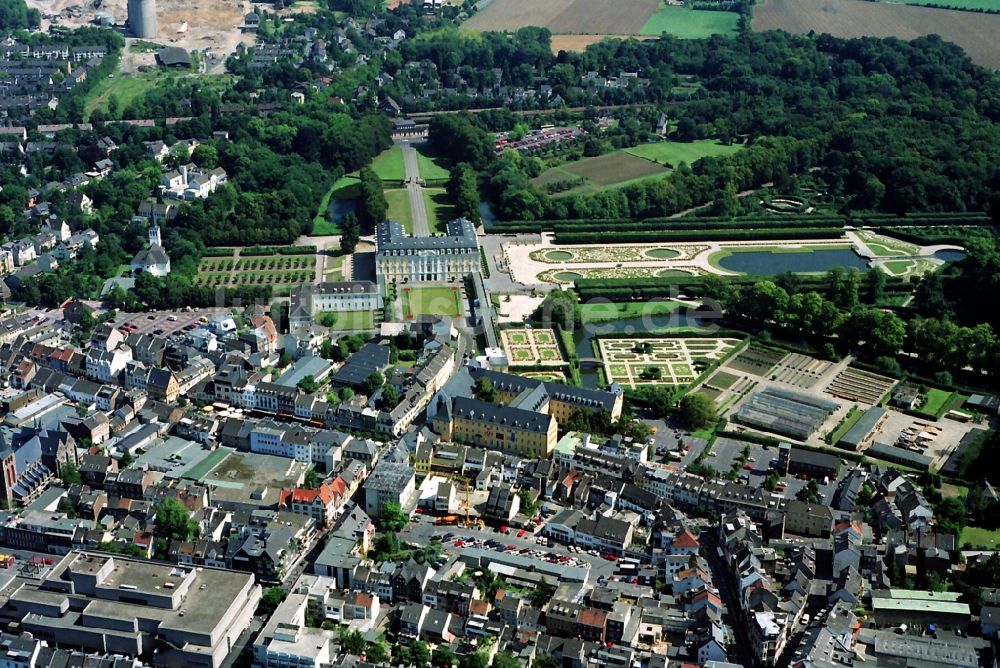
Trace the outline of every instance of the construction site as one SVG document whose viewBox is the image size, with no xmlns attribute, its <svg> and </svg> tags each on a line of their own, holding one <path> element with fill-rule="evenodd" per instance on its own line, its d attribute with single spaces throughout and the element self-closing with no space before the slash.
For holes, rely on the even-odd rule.
<svg viewBox="0 0 1000 668">
<path fill-rule="evenodd" d="M 122 74 L 130 74 L 155 65 L 155 45 L 177 47 L 199 55 L 203 73 L 220 74 L 224 72 L 226 58 L 236 50 L 239 44 L 252 45 L 255 38 L 254 33 L 243 30 L 244 18 L 252 9 L 251 2 L 241 0 L 145 0 L 133 3 L 133 14 L 139 5 L 148 16 L 144 16 L 146 27 L 155 27 L 155 34 L 142 33 L 142 39 L 133 38 L 135 31 L 128 31 L 129 0 L 26 0 L 28 7 L 38 9 L 42 17 L 41 30 L 47 30 L 52 26 L 72 29 L 83 26 L 104 25 L 122 30 L 128 39 L 121 67 Z"/>
</svg>

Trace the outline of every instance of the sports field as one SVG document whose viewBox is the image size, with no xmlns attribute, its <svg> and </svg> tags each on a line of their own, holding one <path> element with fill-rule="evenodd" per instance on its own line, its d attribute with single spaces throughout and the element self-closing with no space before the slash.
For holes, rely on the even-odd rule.
<svg viewBox="0 0 1000 668">
<path fill-rule="evenodd" d="M 661 5 L 643 25 L 638 34 L 653 35 L 658 36 L 664 33 L 683 39 L 703 39 L 717 34 L 724 35 L 735 34 L 737 30 L 738 14 L 734 12 L 702 10 L 685 7 Z"/>
<path fill-rule="evenodd" d="M 996 35 L 1000 34 L 1000 14 L 989 14 L 859 0 L 767 0 L 755 6 L 752 26 L 754 30 L 783 30 L 795 34 L 827 33 L 836 37 L 853 38 L 865 36 L 888 37 L 910 40 L 923 35 L 938 34 L 945 40 L 958 44 L 978 64 L 993 69 L 1000 69 L 1000 48 L 997 48 Z"/>
<path fill-rule="evenodd" d="M 670 167 L 676 167 L 683 163 L 691 164 L 701 158 L 706 157 L 722 156 L 734 154 L 743 147 L 739 144 L 724 145 L 712 140 L 698 140 L 691 142 L 664 141 L 640 145 L 624 150 L 628 154 Z M 706 12 L 710 13 L 722 13 L 720 12 Z"/>
<path fill-rule="evenodd" d="M 411 320 L 416 316 L 429 315 L 452 317 L 458 317 L 462 315 L 463 311 L 461 291 L 458 286 L 438 287 L 402 287 L 402 306 L 404 319 Z"/>
</svg>

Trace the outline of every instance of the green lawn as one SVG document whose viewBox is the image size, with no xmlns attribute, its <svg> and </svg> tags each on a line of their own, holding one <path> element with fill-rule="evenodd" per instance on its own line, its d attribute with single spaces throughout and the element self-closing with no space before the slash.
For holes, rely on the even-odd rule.
<svg viewBox="0 0 1000 668">
<path fill-rule="evenodd" d="M 450 176 L 450 171 L 439 158 L 426 154 L 418 149 L 417 151 L 419 172 L 422 179 L 428 183 L 435 182 L 443 182 L 448 180 Z"/>
<path fill-rule="evenodd" d="M 461 291 L 455 287 L 418 287 L 414 288 L 404 287 L 402 291 L 402 304 L 404 318 L 411 319 L 415 316 L 426 315 L 434 315 L 456 317 L 462 315 Z"/>
<path fill-rule="evenodd" d="M 723 145 L 714 140 L 699 140 L 691 142 L 664 141 L 639 145 L 625 150 L 626 153 L 658 163 L 676 167 L 683 163 L 690 164 L 703 157 L 730 155 L 738 151 L 743 147 L 739 144 Z M 722 12 L 708 12 L 712 13 L 724 13 Z"/>
<path fill-rule="evenodd" d="M 664 33 L 683 39 L 701 39 L 717 34 L 727 35 L 736 33 L 738 16 L 735 12 L 699 10 L 676 6 L 661 5 L 639 30 L 640 35 L 658 36 Z"/>
<path fill-rule="evenodd" d="M 320 313 L 317 317 L 317 321 L 321 326 L 325 326 L 340 331 L 360 330 L 371 329 L 374 322 L 373 313 L 370 311 L 342 311 L 340 312 L 326 312 Z"/>
<path fill-rule="evenodd" d="M 314 236 L 333 235 L 339 234 L 340 230 L 338 225 L 330 220 L 328 211 L 331 199 L 340 181 L 339 179 L 324 195 L 320 203 L 313 221 L 313 225 L 310 234 Z"/>
<path fill-rule="evenodd" d="M 384 192 L 388 205 L 387 217 L 402 224 L 407 233 L 412 234 L 412 212 L 410 206 L 408 191 L 404 189 L 391 189 Z"/>
<path fill-rule="evenodd" d="M 940 416 L 948 407 L 957 393 L 933 388 L 928 390 L 923 403 L 917 410 L 921 414 L 936 418 Z"/>
<path fill-rule="evenodd" d="M 331 197 L 335 197 L 338 199 L 351 199 L 359 195 L 358 188 L 360 180 L 356 173 L 343 176 L 336 181 L 331 188 Z"/>
<path fill-rule="evenodd" d="M 961 531 L 958 541 L 959 547 L 968 543 L 975 548 L 983 547 L 987 549 L 997 549 L 1000 545 L 1000 530 L 990 530 L 978 527 L 966 526 Z"/>
<path fill-rule="evenodd" d="M 598 303 L 582 304 L 580 307 L 582 323 L 606 322 L 621 319 L 649 316 L 665 315 L 675 311 L 681 306 L 681 302 L 671 301 L 652 301 L 648 302 L 622 303 Z"/>
<path fill-rule="evenodd" d="M 403 160 L 401 147 L 397 146 L 393 146 L 376 157 L 371 166 L 376 175 L 384 181 L 393 181 L 402 182 L 405 178 L 405 170 Z"/>
<path fill-rule="evenodd" d="M 156 87 L 159 82 L 171 75 L 158 69 L 148 72 L 141 72 L 134 75 L 128 75 L 116 74 L 99 82 L 87 95 L 84 104 L 84 117 L 88 119 L 93 112 L 98 110 L 107 113 L 109 100 L 114 97 L 117 102 L 119 112 L 129 106 L 132 101 L 142 96 L 148 91 Z"/>
<path fill-rule="evenodd" d="M 446 224 L 457 217 L 455 209 L 445 189 L 441 188 L 423 188 L 423 195 L 431 233 L 446 232 Z"/>
</svg>

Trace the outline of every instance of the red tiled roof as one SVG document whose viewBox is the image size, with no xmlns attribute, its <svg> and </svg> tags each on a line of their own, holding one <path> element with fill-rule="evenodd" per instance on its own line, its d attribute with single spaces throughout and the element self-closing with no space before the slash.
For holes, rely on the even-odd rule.
<svg viewBox="0 0 1000 668">
<path fill-rule="evenodd" d="M 696 537 L 688 530 L 684 528 L 674 539 L 672 545 L 673 547 L 690 548 L 696 548 L 700 547 L 700 544 Z"/>
</svg>

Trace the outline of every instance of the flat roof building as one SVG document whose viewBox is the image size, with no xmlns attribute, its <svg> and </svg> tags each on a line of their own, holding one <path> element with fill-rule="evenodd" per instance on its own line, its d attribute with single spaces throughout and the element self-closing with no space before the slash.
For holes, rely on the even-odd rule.
<svg viewBox="0 0 1000 668">
<path fill-rule="evenodd" d="M 3 592 L 6 603 L 0 610 L 0 615 L 20 622 L 22 629 L 55 643 L 100 652 L 112 652 L 140 658 L 156 666 L 190 666 L 218 668 L 224 663 L 240 635 L 248 628 L 261 595 L 261 589 L 251 574 L 205 567 L 166 564 L 103 554 L 75 551 L 66 555 L 41 579 L 14 578 Z"/>
</svg>

